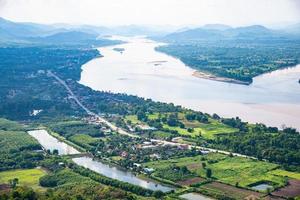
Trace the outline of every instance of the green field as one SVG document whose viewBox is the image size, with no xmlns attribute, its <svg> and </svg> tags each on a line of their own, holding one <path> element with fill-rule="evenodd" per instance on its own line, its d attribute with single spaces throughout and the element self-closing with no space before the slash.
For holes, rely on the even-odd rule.
<svg viewBox="0 0 300 200">
<path fill-rule="evenodd" d="M 136 115 L 127 115 L 125 118 L 126 122 L 127 120 L 132 121 L 130 122 L 134 125 L 139 124 L 145 124 L 143 123 L 139 120 L 138 119 Z"/>
<path fill-rule="evenodd" d="M 95 138 L 94 138 L 89 135 L 79 134 L 75 134 L 68 138 L 69 140 L 78 145 L 84 148 L 90 148 L 92 147 L 91 144 L 96 142 L 99 140 Z"/>
<path fill-rule="evenodd" d="M 297 178 L 300 174 L 288 172 L 283 170 L 276 170 L 279 166 L 271 163 L 238 157 L 232 157 L 220 154 L 214 153 L 209 154 L 200 156 L 166 160 L 150 162 L 143 165 L 145 166 L 154 168 L 158 171 L 162 171 L 169 167 L 173 165 L 180 166 L 185 166 L 192 172 L 201 177 L 206 177 L 206 169 L 209 168 L 212 170 L 212 178 L 220 181 L 234 186 L 237 184 L 242 187 L 249 187 L 249 185 L 260 182 L 270 182 L 276 187 L 284 186 L 286 182 L 286 178 L 283 176 L 288 176 L 292 178 Z M 205 168 L 202 167 L 202 163 L 206 164 Z M 159 175 L 159 172 L 154 173 Z"/>
<path fill-rule="evenodd" d="M 0 119 L 0 130 L 13 131 L 17 131 L 24 130 L 24 126 L 23 126 L 20 124 L 16 122 L 1 118 Z"/>
<path fill-rule="evenodd" d="M 270 174 L 280 176 L 287 177 L 300 180 L 300 173 L 295 172 L 291 172 L 279 169 L 275 170 L 269 172 Z"/>
<path fill-rule="evenodd" d="M 39 147 L 40 146 L 38 142 L 35 139 L 25 132 L 21 131 L 4 131 L 0 130 L 0 152 L 8 152 L 21 150 L 28 149 L 34 149 Z"/>
<path fill-rule="evenodd" d="M 39 184 L 39 180 L 42 176 L 46 175 L 46 172 L 44 170 L 35 168 L 37 169 L 27 169 L 13 170 L 0 172 L 0 184 L 8 184 L 10 180 L 15 179 L 13 178 L 18 178 L 19 182 L 19 185 L 31 187 L 34 189 L 38 189 L 39 190 L 43 189 Z"/>
</svg>

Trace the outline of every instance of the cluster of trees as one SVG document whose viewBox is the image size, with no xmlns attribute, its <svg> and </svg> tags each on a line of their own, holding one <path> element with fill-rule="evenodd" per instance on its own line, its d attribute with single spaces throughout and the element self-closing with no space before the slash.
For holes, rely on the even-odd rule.
<svg viewBox="0 0 300 200">
<path fill-rule="evenodd" d="M 185 114 L 185 118 L 190 121 L 196 120 L 202 123 L 208 123 L 208 119 L 209 119 L 207 115 L 208 114 L 204 114 L 201 112 L 190 112 Z"/>
<path fill-rule="evenodd" d="M 219 137 L 213 141 L 215 147 L 232 151 L 256 157 L 260 159 L 266 159 L 272 162 L 279 163 L 289 170 L 295 170 L 300 171 L 300 150 L 300 134 L 294 129 L 290 128 L 286 128 L 279 132 L 277 128 L 271 127 L 267 127 L 261 124 L 257 124 L 251 127 L 248 127 L 248 131 L 241 131 L 237 133 L 233 134 L 223 135 Z"/>
<path fill-rule="evenodd" d="M 60 122 L 53 122 L 49 124 L 49 128 L 53 131 L 56 132 L 65 137 L 68 138 L 74 135 L 79 134 L 86 134 L 91 136 L 92 137 L 100 137 L 104 136 L 103 132 L 101 132 L 100 128 L 102 127 L 99 125 L 89 124 L 85 122 L 81 121 L 74 121 L 66 120 L 68 121 Z"/>
</svg>

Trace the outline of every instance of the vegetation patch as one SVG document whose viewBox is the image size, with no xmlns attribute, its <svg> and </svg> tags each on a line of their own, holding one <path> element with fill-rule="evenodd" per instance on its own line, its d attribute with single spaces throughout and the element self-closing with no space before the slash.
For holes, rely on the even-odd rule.
<svg viewBox="0 0 300 200">
<path fill-rule="evenodd" d="M 41 150 L 41 147 L 39 143 L 27 133 L 22 131 L 6 131 L 0 130 L 0 171 L 11 169 L 20 168 L 32 168 L 36 166 L 36 161 L 43 159 L 43 154 L 40 152 L 35 152 L 35 150 Z"/>
<path fill-rule="evenodd" d="M 154 175 L 163 179 L 166 179 L 175 182 L 185 180 L 191 178 L 192 178 L 196 175 L 194 174 L 188 170 L 186 166 L 181 166 L 181 167 L 174 165 L 170 166 L 169 166 L 166 168 L 160 169 L 155 172 Z"/>
<path fill-rule="evenodd" d="M 300 180 L 300 173 L 287 171 L 285 170 L 278 169 L 268 172 L 273 175 L 283 176 L 284 177 L 288 177 L 294 179 Z"/>
<path fill-rule="evenodd" d="M 95 143 L 99 140 L 95 138 L 94 138 L 89 135 L 79 134 L 75 134 L 68 138 L 70 141 L 82 147 L 87 149 L 87 150 L 91 149 L 94 144 L 95 146 Z"/>
<path fill-rule="evenodd" d="M 0 184 L 7 184 L 12 180 L 16 178 L 18 179 L 18 184 L 22 186 L 32 187 L 34 189 L 42 189 L 40 185 L 39 184 L 39 179 L 47 174 L 46 173 L 44 170 L 35 168 L 36 169 L 22 169 L 6 171 L 0 172 Z"/>
</svg>

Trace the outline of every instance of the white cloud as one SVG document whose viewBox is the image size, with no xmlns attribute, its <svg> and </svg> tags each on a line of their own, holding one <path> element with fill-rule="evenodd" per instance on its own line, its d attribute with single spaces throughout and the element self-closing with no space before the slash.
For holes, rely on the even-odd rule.
<svg viewBox="0 0 300 200">
<path fill-rule="evenodd" d="M 299 1 L 295 0 L 199 0 L 5 0 L 0 0 L 0 16 L 19 21 L 29 21 L 43 23 L 55 23 L 62 22 L 87 24 L 110 25 L 139 24 L 168 24 L 175 25 L 194 24 L 219 23 L 234 25 L 257 24 L 271 24 L 285 22 L 300 22 L 300 6 Z"/>
</svg>

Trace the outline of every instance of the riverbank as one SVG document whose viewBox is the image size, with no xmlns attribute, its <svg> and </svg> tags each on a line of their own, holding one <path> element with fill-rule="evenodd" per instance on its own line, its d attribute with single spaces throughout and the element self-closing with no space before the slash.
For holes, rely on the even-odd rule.
<svg viewBox="0 0 300 200">
<path fill-rule="evenodd" d="M 195 77 L 200 78 L 207 79 L 209 80 L 222 82 L 238 84 L 246 85 L 250 85 L 251 84 L 250 82 L 242 81 L 234 79 L 222 77 L 220 77 L 210 74 L 199 71 L 194 71 L 192 75 Z"/>
</svg>

